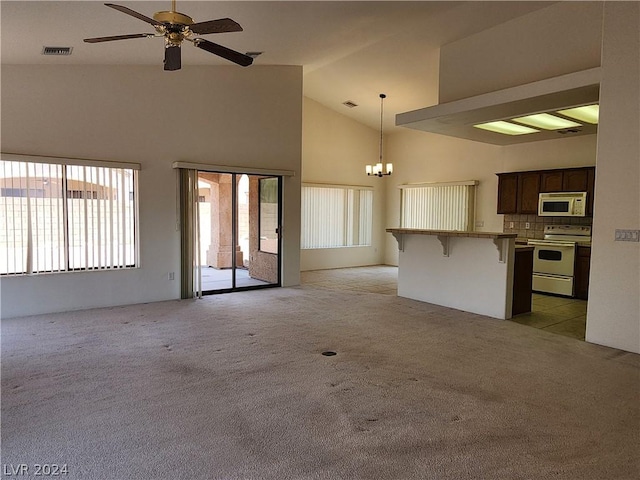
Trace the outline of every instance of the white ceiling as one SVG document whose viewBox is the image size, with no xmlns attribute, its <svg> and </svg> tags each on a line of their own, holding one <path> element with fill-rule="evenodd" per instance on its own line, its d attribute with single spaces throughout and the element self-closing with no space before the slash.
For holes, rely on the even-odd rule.
<svg viewBox="0 0 640 480">
<path fill-rule="evenodd" d="M 545 2 L 501 1 L 452 2 L 418 1 L 401 2 L 321 1 L 178 1 L 176 9 L 198 21 L 229 17 L 242 24 L 243 32 L 208 35 L 202 37 L 238 51 L 263 51 L 253 65 L 303 65 L 305 95 L 332 109 L 374 128 L 379 129 L 380 111 L 379 93 L 385 93 L 385 131 L 393 127 L 396 114 L 437 104 L 438 63 L 440 46 L 549 5 Z M 191 65 L 231 65 L 226 61 L 197 48 L 183 47 L 183 71 L 165 72 L 162 68 L 162 39 L 137 39 L 95 44 L 83 43 L 82 38 L 138 33 L 154 33 L 151 25 L 103 5 L 100 1 L 4 1 L 0 1 L 2 64 L 145 65 L 158 65 L 158 75 L 185 75 Z M 171 10 L 171 1 L 111 0 L 150 17 L 157 11 Z M 72 46 L 72 56 L 41 56 L 43 46 Z M 349 109 L 341 104 L 349 99 L 359 107 Z"/>
</svg>

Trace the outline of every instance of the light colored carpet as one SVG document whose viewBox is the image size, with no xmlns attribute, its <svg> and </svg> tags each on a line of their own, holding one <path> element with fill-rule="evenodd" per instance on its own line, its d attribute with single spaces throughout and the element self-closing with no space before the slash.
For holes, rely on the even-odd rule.
<svg viewBox="0 0 640 480">
<path fill-rule="evenodd" d="M 309 286 L 244 292 L 207 298 L 2 320 L 2 464 L 68 464 L 69 479 L 503 479 L 630 480 L 640 474 L 639 356 L 574 340 L 524 326 L 387 295 L 333 291 Z M 320 355 L 328 349 L 338 353 L 334 357 Z"/>
</svg>

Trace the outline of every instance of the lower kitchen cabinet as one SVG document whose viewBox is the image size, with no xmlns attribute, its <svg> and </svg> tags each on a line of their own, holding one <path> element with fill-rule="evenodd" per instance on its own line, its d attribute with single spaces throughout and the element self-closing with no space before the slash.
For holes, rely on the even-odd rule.
<svg viewBox="0 0 640 480">
<path fill-rule="evenodd" d="M 533 263 L 534 247 L 515 247 L 514 273 L 513 288 L 512 311 L 512 316 L 531 311 L 532 305 L 532 283 Z"/>
<path fill-rule="evenodd" d="M 589 281 L 590 263 L 591 247 L 578 245 L 576 253 L 574 275 L 574 289 L 575 297 L 579 299 L 588 300 L 588 295 Z"/>
</svg>

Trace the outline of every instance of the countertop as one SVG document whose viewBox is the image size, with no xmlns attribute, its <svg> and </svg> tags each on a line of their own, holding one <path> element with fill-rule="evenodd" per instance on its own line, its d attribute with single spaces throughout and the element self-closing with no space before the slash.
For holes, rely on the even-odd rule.
<svg viewBox="0 0 640 480">
<path fill-rule="evenodd" d="M 388 228 L 386 231 L 393 234 L 407 234 L 430 235 L 440 236 L 457 237 L 485 238 L 494 239 L 498 239 L 517 238 L 517 233 L 491 232 L 469 231 L 428 230 L 403 228 Z"/>
</svg>

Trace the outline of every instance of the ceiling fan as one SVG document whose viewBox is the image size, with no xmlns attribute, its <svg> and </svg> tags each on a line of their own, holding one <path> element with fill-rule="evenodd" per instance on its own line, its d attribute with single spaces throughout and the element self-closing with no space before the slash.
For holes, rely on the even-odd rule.
<svg viewBox="0 0 640 480">
<path fill-rule="evenodd" d="M 226 18 L 194 23 L 191 17 L 176 11 L 176 0 L 172 0 L 172 6 L 171 11 L 163 11 L 157 12 L 150 18 L 127 7 L 109 3 L 104 4 L 109 7 L 139 19 L 152 25 L 157 33 L 143 33 L 91 38 L 83 39 L 88 43 L 95 43 L 138 38 L 148 38 L 163 37 L 165 42 L 164 70 L 172 71 L 181 69 L 181 46 L 184 40 L 191 42 L 195 46 L 210 53 L 217 55 L 241 66 L 245 67 L 252 64 L 254 58 L 201 38 L 191 38 L 194 34 L 198 35 L 242 31 L 242 27 L 232 19 Z"/>
</svg>

